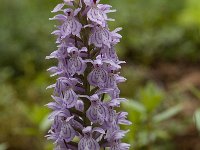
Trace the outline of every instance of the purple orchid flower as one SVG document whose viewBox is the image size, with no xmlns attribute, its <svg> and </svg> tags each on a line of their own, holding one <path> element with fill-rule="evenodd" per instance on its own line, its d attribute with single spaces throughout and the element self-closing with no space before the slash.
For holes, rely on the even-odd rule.
<svg viewBox="0 0 200 150">
<path fill-rule="evenodd" d="M 108 46 L 103 46 L 100 53 L 103 58 L 110 60 L 112 60 L 112 61 L 117 63 L 118 61 L 119 63 L 119 59 L 117 55 L 113 45 L 112 44 L 110 48 L 106 47 Z"/>
<path fill-rule="evenodd" d="M 97 4 L 101 1 L 99 0 L 84 0 L 85 4 L 89 7 L 89 9 L 87 13 L 87 18 L 91 21 L 100 25 L 103 27 L 105 27 L 106 23 L 106 21 L 113 21 L 115 20 L 107 17 L 107 13 L 114 12 L 117 10 L 111 10 L 109 9 L 113 6 L 107 5 Z"/>
<path fill-rule="evenodd" d="M 63 3 L 58 4 L 51 12 L 55 13 L 56 12 L 63 10 L 62 9 L 65 5 L 72 6 L 73 6 L 73 3 L 71 3 L 75 0 L 63 0 Z"/>
<path fill-rule="evenodd" d="M 77 100 L 76 105 L 75 106 L 76 110 L 83 112 L 84 110 L 84 104 L 82 100 Z"/>
<path fill-rule="evenodd" d="M 104 106 L 99 97 L 97 94 L 95 94 L 87 98 L 90 100 L 91 104 L 89 108 L 86 112 L 86 114 L 89 120 L 94 123 L 99 123 L 100 125 L 104 123 L 105 119 L 106 121 L 108 117 L 107 114 L 108 116 L 108 111 L 106 107 Z"/>
<path fill-rule="evenodd" d="M 101 87 L 106 83 L 108 77 L 108 73 L 105 69 L 103 65 L 103 62 L 99 59 L 96 60 L 91 63 L 93 64 L 94 68 L 90 73 L 88 76 L 88 80 L 90 84 L 91 85 Z"/>
<path fill-rule="evenodd" d="M 76 134 L 76 132 L 72 126 L 71 127 L 70 120 L 74 117 L 69 117 L 65 120 L 61 120 L 63 119 L 57 117 L 57 118 L 54 119 L 58 121 L 56 122 L 55 122 L 54 126 L 55 126 L 54 128 L 50 130 L 49 135 L 47 135 L 48 139 L 56 140 L 55 141 L 55 143 L 58 143 L 63 141 L 64 139 L 67 142 L 71 141 L 75 136 Z"/>
<path fill-rule="evenodd" d="M 92 136 L 92 135 L 94 132 L 98 132 L 102 134 L 105 134 L 105 131 L 102 129 L 97 127 L 92 129 L 92 127 L 90 126 L 87 127 L 82 130 L 84 136 L 83 136 L 78 144 L 78 150 L 100 150 L 100 147 L 98 143 Z"/>
<path fill-rule="evenodd" d="M 110 48 L 111 43 L 112 39 L 112 37 L 111 33 L 106 27 L 102 27 L 98 25 L 94 26 L 92 30 L 92 34 L 90 36 L 89 40 L 89 44 L 94 44 L 95 46 L 100 48 L 104 46 L 104 45 Z"/>
<path fill-rule="evenodd" d="M 120 125 L 129 125 L 132 123 L 126 119 L 128 114 L 129 113 L 117 111 L 115 107 L 120 107 L 121 103 L 126 101 L 126 99 L 120 97 L 120 91 L 118 87 L 119 83 L 126 81 L 126 79 L 120 75 L 121 64 L 125 61 L 120 61 L 116 53 L 115 45 L 119 43 L 122 37 L 118 32 L 122 29 L 117 27 L 114 31 L 110 31 L 108 25 L 107 21 L 113 21 L 115 20 L 108 17 L 108 13 L 116 11 L 115 10 L 111 10 L 112 6 L 105 4 L 100 4 L 100 0 L 62 0 L 62 2 L 55 7 L 52 12 L 59 13 L 49 20 L 56 20 L 60 23 L 52 33 L 56 38 L 57 49 L 45 58 L 48 59 L 56 59 L 59 63 L 53 66 L 48 69 L 52 77 L 57 77 L 56 83 L 47 87 L 47 89 L 51 88 L 55 89 L 52 95 L 53 102 L 49 102 L 46 106 L 53 110 L 49 117 L 49 119 L 53 122 L 47 136 L 47 139 L 53 140 L 55 145 L 55 150 L 98 150 L 102 149 L 119 150 L 128 150 L 131 145 L 124 143 L 120 142 L 127 132 L 120 129 Z"/>
<path fill-rule="evenodd" d="M 116 130 L 112 132 L 106 135 L 108 136 L 106 137 L 110 143 L 110 150 L 128 150 L 130 146 L 130 145 L 125 143 L 121 143 L 121 140 L 125 135 L 128 131 Z"/>
<path fill-rule="evenodd" d="M 116 99 L 112 99 L 104 104 L 106 105 L 108 112 L 108 118 L 104 123 L 102 127 L 102 128 L 107 130 L 108 132 L 112 132 L 116 130 L 119 130 L 120 129 L 119 124 L 128 125 L 132 124 L 131 123 L 130 121 L 126 120 L 126 117 L 127 113 L 125 112 L 121 112 L 117 113 L 114 109 L 114 107 L 120 107 L 120 103 L 126 101 L 126 99 L 122 98 L 114 98 Z"/>
<path fill-rule="evenodd" d="M 70 8 L 66 9 L 63 10 L 63 11 L 65 15 L 60 14 L 55 16 L 49 20 L 58 20 L 64 23 L 58 28 L 61 30 L 55 30 L 62 35 L 61 36 L 62 39 L 70 35 L 70 34 L 74 35 L 79 36 L 80 31 L 82 27 L 82 24 L 74 17 L 79 13 L 80 9 L 75 9 L 74 11 Z"/>
<path fill-rule="evenodd" d="M 70 69 L 72 75 L 74 75 L 76 73 L 79 75 L 84 73 L 84 72 L 86 68 L 86 62 L 80 57 L 80 53 L 83 52 L 87 52 L 87 48 L 85 47 L 83 47 L 80 51 L 75 47 L 69 47 L 67 50 L 69 54 L 70 58 L 68 62 L 68 66 Z"/>
</svg>

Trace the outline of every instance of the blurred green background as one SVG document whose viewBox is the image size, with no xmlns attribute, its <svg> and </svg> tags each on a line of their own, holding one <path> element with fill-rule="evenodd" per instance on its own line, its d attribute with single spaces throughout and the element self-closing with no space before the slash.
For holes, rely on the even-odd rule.
<svg viewBox="0 0 200 150">
<path fill-rule="evenodd" d="M 122 35 L 124 36 L 121 42 L 118 46 L 118 53 L 121 59 L 127 61 L 121 72 L 128 80 L 120 86 L 122 96 L 127 98 L 131 101 L 122 105 L 122 109 L 129 111 L 129 118 L 133 123 L 125 140 L 132 145 L 131 150 L 200 150 L 200 71 L 200 0 L 195 0 L 102 0 L 102 2 L 108 3 L 118 10 L 117 13 L 110 15 L 118 20 L 114 23 L 110 23 L 111 29 L 119 26 L 123 27 Z M 50 34 L 53 29 L 53 23 L 47 19 L 53 16 L 50 12 L 60 0 L 0 0 L 0 106 L 0 150 L 52 150 L 52 143 L 43 138 L 49 127 L 47 117 L 49 110 L 43 106 L 50 101 L 50 91 L 46 91 L 46 87 L 53 82 L 46 70 L 53 63 L 45 60 L 45 56 L 50 54 L 57 47 L 54 43 L 55 39 Z"/>
</svg>

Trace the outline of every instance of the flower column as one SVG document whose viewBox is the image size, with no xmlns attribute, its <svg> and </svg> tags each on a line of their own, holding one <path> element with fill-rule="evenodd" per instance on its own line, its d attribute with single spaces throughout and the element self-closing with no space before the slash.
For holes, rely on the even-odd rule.
<svg viewBox="0 0 200 150">
<path fill-rule="evenodd" d="M 48 133 L 47 138 L 53 140 L 55 144 L 55 150 L 98 150 L 107 148 L 111 150 L 129 150 L 129 144 L 121 143 L 121 139 L 125 136 L 126 131 L 120 130 L 120 124 L 128 125 L 132 124 L 126 119 L 127 113 L 125 112 L 117 112 L 114 107 L 119 107 L 121 102 L 127 100 L 119 97 L 120 91 L 117 86 L 119 82 L 123 82 L 127 79 L 119 75 L 120 65 L 124 61 L 119 61 L 114 48 L 116 44 L 120 41 L 121 35 L 117 33 L 122 28 L 118 28 L 111 32 L 108 27 L 107 21 L 115 21 L 112 19 L 107 17 L 107 13 L 113 12 L 116 10 L 111 10 L 111 6 L 106 4 L 99 4 L 100 0 L 65 0 L 56 6 L 52 12 L 55 13 L 61 12 L 50 20 L 58 20 L 59 24 L 56 29 L 52 34 L 57 36 L 58 49 L 45 58 L 49 59 L 53 58 L 58 60 L 58 65 L 48 69 L 52 76 L 57 76 L 57 80 L 55 84 L 49 86 L 48 88 L 54 88 L 54 92 L 52 96 L 53 102 L 48 103 L 47 106 L 53 110 L 49 117 L 52 121 L 52 126 Z M 104 99 L 105 95 L 108 95 L 109 99 Z"/>
</svg>

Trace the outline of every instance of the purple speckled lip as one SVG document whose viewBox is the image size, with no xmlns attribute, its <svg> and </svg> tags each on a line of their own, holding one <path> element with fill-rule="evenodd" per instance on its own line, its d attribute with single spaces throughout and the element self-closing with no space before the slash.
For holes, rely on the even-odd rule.
<svg viewBox="0 0 200 150">
<path fill-rule="evenodd" d="M 118 84 L 125 81 L 126 79 L 119 75 L 120 64 L 124 62 L 118 59 L 115 49 L 115 45 L 120 42 L 121 36 L 118 32 L 122 28 L 118 28 L 113 31 L 109 30 L 107 22 L 113 20 L 106 15 L 116 10 L 111 10 L 111 6 L 106 4 L 99 4 L 99 0 L 85 0 L 67 1 L 65 0 L 56 6 L 52 12 L 55 13 L 60 13 L 50 19 L 59 21 L 59 24 L 53 33 L 57 38 L 58 49 L 45 58 L 48 59 L 57 59 L 58 64 L 49 68 L 48 70 L 51 74 L 51 76 L 57 76 L 56 83 L 47 87 L 55 89 L 52 95 L 53 102 L 48 103 L 47 106 L 53 110 L 49 117 L 52 122 L 51 127 L 46 137 L 54 141 L 55 146 L 55 150 L 100 150 L 100 148 L 107 148 L 111 150 L 128 150 L 130 145 L 125 143 L 121 143 L 121 140 L 128 131 L 124 131 L 120 129 L 120 124 L 129 125 L 132 123 L 126 119 L 128 114 L 125 112 L 117 112 L 114 108 L 120 107 L 120 103 L 127 100 L 119 97 L 120 93 L 118 86 Z"/>
</svg>

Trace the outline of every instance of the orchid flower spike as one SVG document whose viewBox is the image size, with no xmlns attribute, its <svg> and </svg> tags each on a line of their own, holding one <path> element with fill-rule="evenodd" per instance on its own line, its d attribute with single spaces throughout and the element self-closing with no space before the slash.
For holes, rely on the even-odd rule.
<svg viewBox="0 0 200 150">
<path fill-rule="evenodd" d="M 126 81 L 126 79 L 120 75 L 121 64 L 125 61 L 120 61 L 115 50 L 115 45 L 119 43 L 122 37 L 118 32 L 123 28 L 116 28 L 115 30 L 111 31 L 108 26 L 108 21 L 114 21 L 114 19 L 109 18 L 108 14 L 117 10 L 111 10 L 112 6 L 107 4 L 100 4 L 100 0 L 62 0 L 51 12 L 57 14 L 49 20 L 58 20 L 58 24 L 52 34 L 56 36 L 57 49 L 45 58 L 48 59 L 56 59 L 58 63 L 48 69 L 52 77 L 57 77 L 56 82 L 46 88 L 53 88 L 52 101 L 45 105 L 53 111 L 49 116 L 49 118 L 52 122 L 51 127 L 47 135 L 46 134 L 47 139 L 52 140 L 55 146 L 54 150 L 98 150 L 102 149 L 117 150 L 128 150 L 131 145 L 121 142 L 122 138 L 126 135 L 127 131 L 120 130 L 121 125 L 131 125 L 131 122 L 127 120 L 128 113 L 117 111 L 121 104 L 127 100 L 120 97 L 120 91 L 118 87 L 119 83 Z"/>
</svg>

